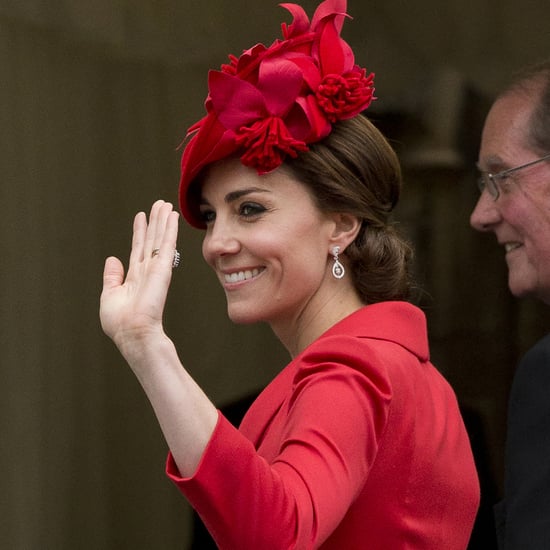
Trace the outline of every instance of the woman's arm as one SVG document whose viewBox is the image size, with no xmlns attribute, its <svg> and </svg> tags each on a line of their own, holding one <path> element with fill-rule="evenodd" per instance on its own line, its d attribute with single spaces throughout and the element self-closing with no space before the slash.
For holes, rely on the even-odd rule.
<svg viewBox="0 0 550 550">
<path fill-rule="evenodd" d="M 182 476 L 187 477 L 194 473 L 217 422 L 218 414 L 215 407 L 183 367 L 172 342 L 165 334 L 162 322 L 164 308 L 171 277 L 173 256 L 176 245 L 178 226 L 178 215 L 170 203 L 158 200 L 152 207 L 148 222 L 144 212 L 137 214 L 134 221 L 132 247 L 127 276 L 119 259 L 112 257 L 106 258 L 100 307 L 100 317 L 103 330 L 112 339 L 138 379 L 152 405 L 166 440 Z M 157 248 L 160 253 L 152 255 Z"/>
<path fill-rule="evenodd" d="M 179 476 L 170 457 L 167 463 L 167 472 L 198 513 L 221 549 L 258 549 L 318 548 L 335 530 L 361 491 L 377 453 L 379 440 L 386 427 L 391 393 L 388 379 L 378 366 L 367 367 L 361 358 L 372 353 L 367 347 L 355 347 L 358 356 L 353 359 L 346 355 L 346 339 L 322 339 L 304 358 L 293 378 L 292 391 L 286 382 L 261 403 L 263 421 L 256 425 L 257 419 L 244 420 L 238 431 L 222 416 L 194 477 L 183 479 Z"/>
</svg>

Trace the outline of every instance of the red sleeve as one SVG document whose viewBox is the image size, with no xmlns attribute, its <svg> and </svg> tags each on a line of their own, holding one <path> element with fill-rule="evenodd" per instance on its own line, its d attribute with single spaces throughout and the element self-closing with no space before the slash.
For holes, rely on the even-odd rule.
<svg viewBox="0 0 550 550">
<path fill-rule="evenodd" d="M 221 549 L 296 548 L 316 548 L 332 533 L 364 485 L 369 469 L 375 458 L 379 439 L 385 426 L 391 394 L 388 380 L 378 369 L 366 367 L 364 362 L 353 357 L 365 357 L 365 349 L 352 351 L 347 341 L 344 353 L 332 350 L 327 362 L 327 349 L 318 349 L 304 357 L 295 379 L 291 399 L 284 402 L 287 409 L 284 421 L 275 429 L 281 442 L 277 456 L 269 463 L 257 452 L 252 443 L 221 415 L 213 435 L 194 476 L 186 479 L 181 478 L 172 457 L 168 457 L 167 472 L 202 518 Z"/>
</svg>

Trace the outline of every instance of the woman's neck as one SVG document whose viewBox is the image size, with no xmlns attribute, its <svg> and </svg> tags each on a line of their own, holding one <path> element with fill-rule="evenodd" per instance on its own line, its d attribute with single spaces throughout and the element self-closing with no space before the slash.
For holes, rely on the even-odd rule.
<svg viewBox="0 0 550 550">
<path fill-rule="evenodd" d="M 324 301 L 314 305 L 310 304 L 293 319 L 280 320 L 269 323 L 275 334 L 288 351 L 292 358 L 294 358 L 335 324 L 365 305 L 359 298 L 358 294 L 354 291 L 334 294 Z"/>
</svg>

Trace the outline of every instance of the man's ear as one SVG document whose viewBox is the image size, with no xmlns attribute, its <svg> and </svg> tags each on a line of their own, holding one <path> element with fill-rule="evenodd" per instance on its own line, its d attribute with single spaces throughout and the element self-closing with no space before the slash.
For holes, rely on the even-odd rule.
<svg viewBox="0 0 550 550">
<path fill-rule="evenodd" d="M 340 246 L 343 252 L 347 246 L 354 241 L 361 227 L 361 220 L 352 214 L 346 213 L 332 213 L 334 223 L 335 223 L 333 232 L 331 236 L 331 244 Z"/>
</svg>

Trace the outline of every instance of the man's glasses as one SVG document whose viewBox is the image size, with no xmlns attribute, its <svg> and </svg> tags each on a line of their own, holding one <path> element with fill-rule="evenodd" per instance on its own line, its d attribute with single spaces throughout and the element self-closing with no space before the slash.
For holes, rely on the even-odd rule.
<svg viewBox="0 0 550 550">
<path fill-rule="evenodd" d="M 500 195 L 499 181 L 506 179 L 510 174 L 539 163 L 550 159 L 550 153 L 536 160 L 493 174 L 489 172 L 482 172 L 478 180 L 478 187 L 481 193 L 486 189 L 494 201 L 498 199 Z"/>
</svg>

